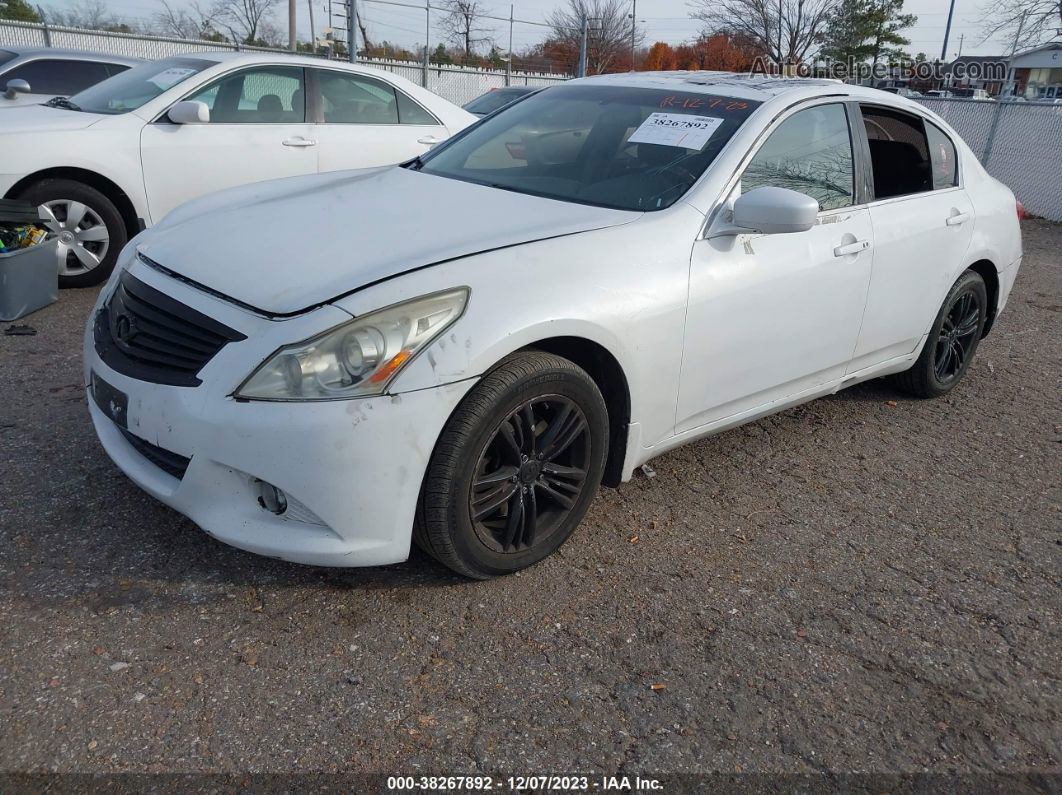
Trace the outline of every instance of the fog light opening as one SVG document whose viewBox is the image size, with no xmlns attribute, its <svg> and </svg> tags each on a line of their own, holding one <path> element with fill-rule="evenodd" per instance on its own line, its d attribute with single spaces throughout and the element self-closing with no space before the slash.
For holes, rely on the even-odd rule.
<svg viewBox="0 0 1062 795">
<path fill-rule="evenodd" d="M 286 497 L 282 491 L 276 487 L 266 482 L 259 479 L 255 479 L 255 484 L 258 490 L 257 502 L 264 509 L 276 515 L 282 515 L 287 509 L 288 505 Z"/>
</svg>

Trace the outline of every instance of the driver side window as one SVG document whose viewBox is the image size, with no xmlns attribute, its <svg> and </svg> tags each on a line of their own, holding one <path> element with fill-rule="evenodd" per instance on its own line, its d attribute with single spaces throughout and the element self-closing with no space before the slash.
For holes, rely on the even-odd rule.
<svg viewBox="0 0 1062 795">
<path fill-rule="evenodd" d="M 822 211 L 854 205 L 853 151 L 845 107 L 840 104 L 828 104 L 802 110 L 787 119 L 768 137 L 747 167 L 741 178 L 741 189 L 743 193 L 762 186 L 782 187 L 803 193 L 817 200 Z"/>
</svg>

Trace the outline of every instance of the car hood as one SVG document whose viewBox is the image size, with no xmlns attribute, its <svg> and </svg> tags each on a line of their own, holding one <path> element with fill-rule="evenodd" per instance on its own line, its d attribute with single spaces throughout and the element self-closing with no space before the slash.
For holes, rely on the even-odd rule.
<svg viewBox="0 0 1062 795">
<path fill-rule="evenodd" d="M 264 313 L 277 316 L 297 314 L 363 287 L 425 266 L 489 250 L 621 224 L 639 218 L 640 213 L 600 208 L 525 195 L 393 166 L 263 182 L 223 191 L 181 206 L 140 238 L 138 253 L 173 274 Z"/>
<path fill-rule="evenodd" d="M 7 111 L 0 114 L 0 134 L 11 133 L 43 132 L 84 129 L 108 117 L 100 114 L 68 110 L 46 106 L 42 104 L 32 104 L 8 106 L 0 105 L 0 109 Z"/>
</svg>

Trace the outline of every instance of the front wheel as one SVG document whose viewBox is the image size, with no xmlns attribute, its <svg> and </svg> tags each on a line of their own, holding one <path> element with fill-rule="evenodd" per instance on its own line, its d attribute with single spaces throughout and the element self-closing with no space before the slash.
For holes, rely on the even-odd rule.
<svg viewBox="0 0 1062 795">
<path fill-rule="evenodd" d="M 965 374 L 972 362 L 982 335 L 987 316 L 987 292 L 983 278 L 974 271 L 967 270 L 958 279 L 949 292 L 932 327 L 920 356 L 910 370 L 894 376 L 897 385 L 916 396 L 926 398 L 938 397 L 950 392 Z"/>
<path fill-rule="evenodd" d="M 128 239 L 126 227 L 121 215 L 111 200 L 93 187 L 73 180 L 48 178 L 33 184 L 19 194 L 19 199 L 29 202 L 39 207 L 44 224 L 48 229 L 50 238 L 57 238 L 58 285 L 63 288 L 92 286 L 105 280 L 113 268 L 118 255 Z"/>
<path fill-rule="evenodd" d="M 594 381 L 573 362 L 550 354 L 531 351 L 513 355 L 487 374 L 463 401 L 445 427 L 429 463 L 417 515 L 414 538 L 423 549 L 445 565 L 466 576 L 481 579 L 514 572 L 538 562 L 560 547 L 582 520 L 599 486 L 608 447 L 607 407 Z"/>
</svg>

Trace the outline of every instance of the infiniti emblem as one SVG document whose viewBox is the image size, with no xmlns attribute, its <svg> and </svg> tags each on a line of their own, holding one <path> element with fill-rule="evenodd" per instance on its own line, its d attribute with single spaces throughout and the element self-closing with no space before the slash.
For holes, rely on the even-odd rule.
<svg viewBox="0 0 1062 795">
<path fill-rule="evenodd" d="M 116 318 L 115 325 L 115 335 L 119 341 L 128 343 L 136 336 L 137 332 L 133 318 L 125 314 L 121 314 Z"/>
</svg>

